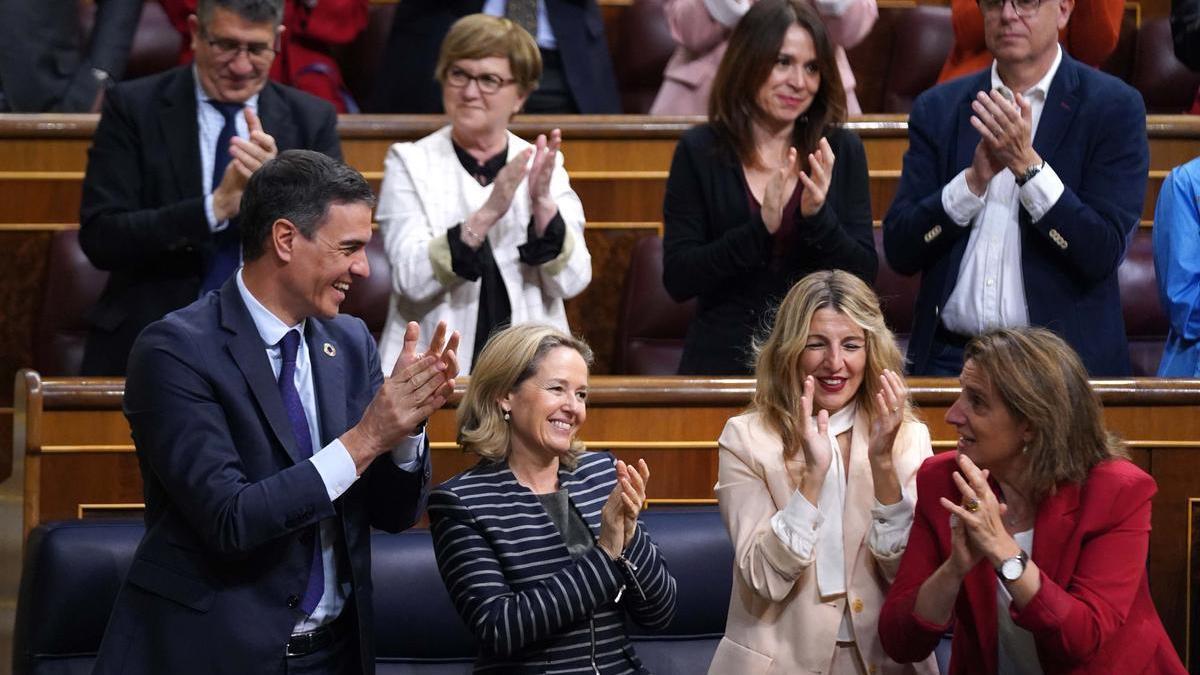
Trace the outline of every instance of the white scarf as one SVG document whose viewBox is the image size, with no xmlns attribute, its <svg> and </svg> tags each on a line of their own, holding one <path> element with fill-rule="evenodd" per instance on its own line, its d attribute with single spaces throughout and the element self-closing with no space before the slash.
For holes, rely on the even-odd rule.
<svg viewBox="0 0 1200 675">
<path fill-rule="evenodd" d="M 817 584 L 820 595 L 824 598 L 846 593 L 844 537 L 843 539 L 843 514 L 847 481 L 845 467 L 837 436 L 853 428 L 856 412 L 856 405 L 853 401 L 830 416 L 827 432 L 832 451 L 832 457 L 818 499 L 817 507 L 822 517 L 816 547 Z"/>
</svg>

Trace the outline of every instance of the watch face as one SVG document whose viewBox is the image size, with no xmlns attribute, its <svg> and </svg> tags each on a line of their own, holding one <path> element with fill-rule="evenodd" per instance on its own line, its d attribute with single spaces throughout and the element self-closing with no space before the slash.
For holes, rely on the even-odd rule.
<svg viewBox="0 0 1200 675">
<path fill-rule="evenodd" d="M 1015 581 L 1019 579 L 1024 569 L 1024 562 L 1018 557 L 1006 559 L 1002 564 L 1000 571 L 1004 579 L 1008 581 Z"/>
</svg>

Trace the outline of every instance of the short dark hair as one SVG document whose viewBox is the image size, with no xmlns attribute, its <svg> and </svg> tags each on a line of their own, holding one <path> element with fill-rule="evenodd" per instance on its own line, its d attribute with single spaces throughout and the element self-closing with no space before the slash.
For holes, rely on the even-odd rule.
<svg viewBox="0 0 1200 675">
<path fill-rule="evenodd" d="M 709 120 L 719 137 L 732 146 L 742 164 L 758 165 L 752 129 L 753 120 L 760 114 L 756 100 L 757 93 L 774 68 L 788 27 L 798 25 L 809 33 L 813 41 L 821 82 L 808 111 L 794 124 L 793 143 L 802 158 L 816 149 L 820 139 L 835 126 L 845 122 L 847 115 L 846 95 L 839 72 L 834 48 L 823 22 L 808 0 L 759 0 L 739 21 L 733 31 L 715 77 L 709 101 Z"/>
<path fill-rule="evenodd" d="M 210 24 L 214 8 L 219 7 L 235 14 L 250 23 L 271 23 L 273 27 L 277 27 L 281 24 L 284 10 L 283 0 L 198 0 L 196 14 L 202 29 L 206 29 Z"/>
<path fill-rule="evenodd" d="M 241 199 L 240 222 L 243 255 L 244 261 L 252 261 L 262 256 L 266 249 L 265 243 L 276 220 L 285 219 L 293 223 L 306 238 L 310 239 L 324 222 L 330 205 L 362 203 L 374 208 L 375 197 L 366 181 L 359 172 L 343 163 L 318 152 L 307 150 L 287 150 L 254 172 L 248 182 Z"/>
</svg>

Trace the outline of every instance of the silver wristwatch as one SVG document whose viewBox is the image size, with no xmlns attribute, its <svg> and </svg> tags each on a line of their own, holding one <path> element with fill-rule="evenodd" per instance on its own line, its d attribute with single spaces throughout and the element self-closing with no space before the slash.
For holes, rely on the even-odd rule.
<svg viewBox="0 0 1200 675">
<path fill-rule="evenodd" d="M 1015 182 L 1018 187 L 1021 187 L 1039 173 L 1045 166 L 1044 160 L 1041 164 L 1033 165 L 1026 168 L 1025 171 L 1015 177 Z"/>
<path fill-rule="evenodd" d="M 1029 559 L 1028 555 L 1024 550 L 1020 550 L 1018 555 L 1003 560 L 996 569 L 996 573 L 1001 580 L 1007 582 L 1016 582 L 1023 574 Z"/>
</svg>

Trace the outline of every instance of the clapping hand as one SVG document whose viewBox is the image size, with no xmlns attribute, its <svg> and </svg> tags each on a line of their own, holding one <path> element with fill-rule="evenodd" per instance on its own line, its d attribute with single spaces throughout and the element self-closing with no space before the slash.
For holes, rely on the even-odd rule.
<svg viewBox="0 0 1200 675">
<path fill-rule="evenodd" d="M 615 468 L 617 475 L 617 482 L 601 510 L 601 528 L 598 545 L 613 559 L 618 558 L 632 539 L 637 527 L 637 519 L 645 499 L 645 491 L 649 476 L 649 470 L 644 460 L 639 460 L 637 470 L 633 470 L 623 461 L 617 460 Z"/>
<path fill-rule="evenodd" d="M 825 203 L 831 180 L 835 161 L 835 156 L 826 138 L 822 137 L 815 152 L 808 155 L 809 167 L 809 173 L 799 172 L 799 179 L 804 188 L 800 201 L 800 207 L 801 215 L 806 218 L 812 217 L 822 208 Z"/>
<path fill-rule="evenodd" d="M 797 160 L 797 152 L 794 147 L 789 149 L 787 161 L 784 166 L 775 171 L 767 183 L 763 195 L 761 214 L 765 225 L 769 233 L 773 234 L 777 232 L 781 226 L 783 209 L 794 188 L 797 178 L 796 164 Z"/>
<path fill-rule="evenodd" d="M 235 136 L 231 139 L 229 147 L 230 161 L 226 167 L 219 184 L 213 188 L 213 206 L 214 216 L 219 222 L 237 216 L 240 212 L 240 202 L 243 191 L 251 175 L 264 164 L 275 157 L 277 153 L 276 143 L 273 137 L 265 132 L 257 116 L 249 106 L 242 109 L 249 132 L 249 140 Z"/>
<path fill-rule="evenodd" d="M 518 187 L 529 172 L 529 160 L 535 148 L 527 148 L 508 161 L 499 172 L 491 186 L 491 191 L 483 206 L 469 217 L 461 235 L 464 243 L 473 248 L 479 249 L 491 228 L 500 220 L 509 209 Z"/>
<path fill-rule="evenodd" d="M 890 462 L 894 440 L 904 419 L 908 392 L 904 379 L 898 374 L 886 368 L 880 376 L 880 388 L 874 399 L 876 409 L 870 428 L 870 434 L 868 446 L 868 455 L 871 462 L 884 461 Z"/>
<path fill-rule="evenodd" d="M 529 190 L 537 237 L 541 237 L 550 221 L 557 212 L 558 208 L 550 193 L 551 178 L 555 168 L 557 154 L 561 145 L 561 130 L 556 128 L 551 131 L 548 139 L 543 133 L 537 137 L 532 161 L 529 170 Z"/>
<path fill-rule="evenodd" d="M 953 474 L 953 479 L 962 496 L 962 504 L 957 504 L 944 497 L 940 498 L 940 503 L 958 522 L 966 536 L 966 549 L 971 555 L 955 561 L 955 565 L 968 565 L 958 569 L 964 573 L 985 556 L 995 564 L 1015 554 L 1019 547 L 1005 528 L 1003 518 L 1008 508 L 999 501 L 988 483 L 988 471 L 979 469 L 969 457 L 960 453 L 957 458 L 960 469 Z"/>
<path fill-rule="evenodd" d="M 1011 100 L 998 91 L 994 90 L 989 92 L 980 91 L 972 103 L 973 115 L 970 120 L 971 124 L 981 134 L 981 142 L 986 144 L 993 166 L 1000 166 L 994 173 L 1006 167 L 1016 176 L 1020 176 L 1027 168 L 1041 163 L 1041 159 L 1032 147 L 1032 109 L 1025 97 L 1018 93 Z"/>
<path fill-rule="evenodd" d="M 811 504 L 817 504 L 818 498 L 833 457 L 833 451 L 828 432 L 829 412 L 821 409 L 816 416 L 812 415 L 815 386 L 815 379 L 810 375 L 805 378 L 801 399 L 802 430 L 801 443 L 806 466 L 801 484 L 800 491 Z"/>
<path fill-rule="evenodd" d="M 443 347 L 446 328 L 441 322 L 436 330 L 429 350 L 418 355 L 415 345 L 419 339 L 419 326 L 411 321 L 406 328 L 404 348 L 391 373 L 383 382 L 358 423 L 340 437 L 352 458 L 360 475 L 375 458 L 399 444 L 404 438 L 410 436 L 432 413 L 443 405 L 453 390 L 458 367 L 455 351 L 460 337 L 455 331 Z"/>
</svg>

